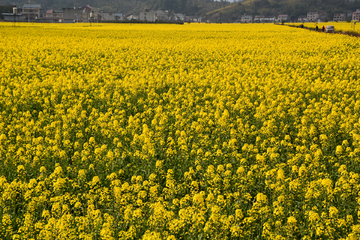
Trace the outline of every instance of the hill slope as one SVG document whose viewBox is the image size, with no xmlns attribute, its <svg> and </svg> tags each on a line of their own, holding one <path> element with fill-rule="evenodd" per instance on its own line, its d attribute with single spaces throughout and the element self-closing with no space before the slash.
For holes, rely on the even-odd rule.
<svg viewBox="0 0 360 240">
<path fill-rule="evenodd" d="M 118 12 L 125 13 L 138 14 L 142 10 L 146 8 L 156 10 L 160 9 L 165 10 L 169 10 L 173 11 L 177 13 L 184 13 L 187 15 L 204 15 L 208 12 L 230 5 L 230 3 L 226 2 L 215 2 L 212 0 L 39 0 L 35 0 L 30 2 L 33 3 L 42 4 L 45 10 L 52 9 L 59 10 L 65 7 L 75 7 L 87 5 L 98 8 L 105 12 Z M 24 1 L 18 0 L 2 0 L 0 5 L 13 4 L 20 6 L 25 3 Z"/>
<path fill-rule="evenodd" d="M 326 14 L 331 20 L 334 13 L 352 12 L 359 8 L 360 8 L 360 0 L 356 0 L 352 2 L 345 0 L 304 0 L 300 1 L 294 0 L 247 0 L 243 2 L 234 3 L 228 6 L 208 12 L 206 16 L 209 21 L 216 22 L 232 22 L 239 18 L 244 14 L 259 15 L 276 16 L 280 14 L 288 14 L 292 20 L 296 20 L 299 15 L 306 15 L 307 12 L 312 11 L 320 12 Z"/>
</svg>

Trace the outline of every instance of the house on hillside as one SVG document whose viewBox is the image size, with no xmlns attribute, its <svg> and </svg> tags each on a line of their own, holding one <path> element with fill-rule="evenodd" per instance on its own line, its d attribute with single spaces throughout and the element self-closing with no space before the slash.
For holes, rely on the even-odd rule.
<svg viewBox="0 0 360 240">
<path fill-rule="evenodd" d="M 307 18 L 309 22 L 314 22 L 318 20 L 319 18 L 319 13 L 317 12 L 308 12 L 307 14 Z"/>
<path fill-rule="evenodd" d="M 308 22 L 308 20 L 306 15 L 300 15 L 298 18 L 298 22 Z"/>
<path fill-rule="evenodd" d="M 352 19 L 352 12 L 347 12 L 346 15 L 346 21 L 349 20 L 351 21 Z"/>
<path fill-rule="evenodd" d="M 101 21 L 115 21 L 116 19 L 115 13 L 104 12 L 100 12 L 99 14 L 101 18 Z"/>
<path fill-rule="evenodd" d="M 48 22 L 54 22 L 52 23 L 58 22 L 62 22 L 63 18 L 63 13 L 62 11 L 52 10 L 47 10 L 43 17 L 44 20 Z"/>
<path fill-rule="evenodd" d="M 83 10 L 80 8 L 64 8 L 62 9 L 63 13 L 63 22 L 65 23 L 69 23 L 82 22 L 83 14 Z"/>
<path fill-rule="evenodd" d="M 336 13 L 335 15 L 334 13 L 333 20 L 334 21 L 345 21 L 346 19 L 346 14 L 344 13 Z"/>
<path fill-rule="evenodd" d="M 241 22 L 244 23 L 251 23 L 253 21 L 253 17 L 249 15 L 243 15 L 241 18 Z"/>
<path fill-rule="evenodd" d="M 266 23 L 275 22 L 276 21 L 276 17 L 274 16 L 266 16 L 263 20 L 263 22 L 268 22 Z"/>
<path fill-rule="evenodd" d="M 177 13 L 176 15 L 175 13 L 175 21 L 185 21 L 185 17 L 187 17 L 185 15 L 181 13 Z"/>
<path fill-rule="evenodd" d="M 145 11 L 141 11 L 139 16 L 139 20 L 142 21 L 155 22 L 156 20 L 156 14 L 155 12 L 148 9 L 145 9 Z"/>
<path fill-rule="evenodd" d="M 276 17 L 274 16 L 268 16 L 260 15 L 256 15 L 253 20 L 254 22 L 259 23 L 267 23 L 274 22 L 276 21 Z"/>
<path fill-rule="evenodd" d="M 167 12 L 165 12 L 161 10 L 156 10 L 158 11 L 155 11 L 156 16 L 156 20 L 159 21 L 167 21 L 169 20 L 169 16 L 168 16 Z"/>
<path fill-rule="evenodd" d="M 186 19 L 185 20 L 189 22 L 198 22 L 198 17 L 196 16 L 186 16 Z"/>
<path fill-rule="evenodd" d="M 88 22 L 93 21 L 97 22 L 102 19 L 100 15 L 96 9 L 88 5 L 86 5 L 79 8 L 82 10 L 81 21 L 84 22 Z M 91 21 L 90 14 L 93 13 L 93 18 Z"/>
<path fill-rule="evenodd" d="M 288 14 L 281 14 L 283 15 L 279 15 L 277 19 L 278 22 L 285 22 L 289 21 L 289 17 Z"/>
<path fill-rule="evenodd" d="M 259 23 L 264 21 L 265 16 L 263 15 L 256 15 L 254 18 L 254 22 Z"/>
<path fill-rule="evenodd" d="M 352 16 L 352 20 L 355 21 L 359 21 L 360 19 L 360 9 L 358 9 L 354 12 L 353 12 Z"/>
<path fill-rule="evenodd" d="M 88 5 L 84 6 L 71 8 L 63 8 L 63 22 L 66 23 L 84 22 L 88 22 L 93 21 L 97 22 L 102 19 L 101 18 L 101 17 L 96 10 Z M 90 14 L 93 13 L 93 19 L 90 19 Z"/>
<path fill-rule="evenodd" d="M 24 4 L 22 7 L 22 13 L 28 21 L 35 20 L 39 19 L 43 17 L 43 9 L 41 5 L 39 4 Z"/>
</svg>

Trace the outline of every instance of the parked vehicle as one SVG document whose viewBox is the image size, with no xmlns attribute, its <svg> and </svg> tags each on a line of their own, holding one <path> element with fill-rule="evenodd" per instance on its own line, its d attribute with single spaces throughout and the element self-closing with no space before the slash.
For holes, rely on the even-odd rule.
<svg viewBox="0 0 360 240">
<path fill-rule="evenodd" d="M 326 33 L 333 33 L 334 31 L 334 26 L 332 25 L 327 25 L 325 28 Z"/>
</svg>

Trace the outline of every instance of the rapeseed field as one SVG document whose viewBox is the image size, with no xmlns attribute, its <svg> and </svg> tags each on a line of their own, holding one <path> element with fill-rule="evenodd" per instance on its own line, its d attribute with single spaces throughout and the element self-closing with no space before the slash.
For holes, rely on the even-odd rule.
<svg viewBox="0 0 360 240">
<path fill-rule="evenodd" d="M 287 23 L 287 25 L 294 26 L 299 26 L 302 24 L 306 27 L 315 29 L 317 25 L 320 32 L 323 26 L 332 25 L 334 26 L 335 31 L 343 33 L 360 33 L 360 22 L 358 21 L 352 21 L 350 22 L 321 22 L 317 23 L 313 22 L 297 23 Z"/>
<path fill-rule="evenodd" d="M 0 239 L 305 239 L 360 239 L 360 39 L 338 34 L 325 34 L 270 24 L 194 24 L 176 25 L 56 24 L 0 23 Z"/>
</svg>

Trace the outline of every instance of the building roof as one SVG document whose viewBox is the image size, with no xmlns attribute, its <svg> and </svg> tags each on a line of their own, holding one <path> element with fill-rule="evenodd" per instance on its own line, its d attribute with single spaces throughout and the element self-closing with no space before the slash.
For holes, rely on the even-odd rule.
<svg viewBox="0 0 360 240">
<path fill-rule="evenodd" d="M 79 8 L 85 9 L 84 8 L 92 9 L 94 8 L 89 5 L 86 5 Z"/>
<path fill-rule="evenodd" d="M 20 14 L 6 13 L 2 13 L 3 16 L 22 16 L 21 12 Z"/>
<path fill-rule="evenodd" d="M 39 4 L 25 4 L 21 7 L 24 8 L 41 8 L 43 7 Z"/>
</svg>

